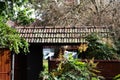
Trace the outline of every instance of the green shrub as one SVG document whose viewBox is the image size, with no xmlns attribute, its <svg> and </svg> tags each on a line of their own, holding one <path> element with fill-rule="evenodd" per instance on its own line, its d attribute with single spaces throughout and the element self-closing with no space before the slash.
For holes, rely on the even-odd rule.
<svg viewBox="0 0 120 80">
<path fill-rule="evenodd" d="M 27 41 L 26 43 L 26 40 L 20 37 L 19 33 L 13 28 L 10 27 L 2 21 L 4 20 L 0 18 L 0 47 L 3 48 L 9 48 L 11 52 L 12 51 L 16 53 L 16 54 L 20 53 L 20 49 L 21 50 L 26 53 L 30 50 L 28 50 L 29 45 Z"/>
<path fill-rule="evenodd" d="M 99 79 L 103 77 L 99 76 L 95 75 L 97 74 L 94 74 L 100 72 L 96 69 L 97 63 L 94 63 L 94 60 L 86 61 L 88 62 L 83 62 L 77 59 L 69 58 L 71 60 L 65 59 L 59 63 L 58 68 L 48 73 L 48 71 L 43 71 L 40 75 L 40 77 L 43 77 L 43 80 L 101 80 Z"/>
<path fill-rule="evenodd" d="M 113 79 L 114 80 L 120 80 L 120 74 L 116 75 Z"/>
<path fill-rule="evenodd" d="M 96 33 L 93 33 L 91 34 L 86 37 L 86 41 L 88 42 L 87 45 L 87 49 L 86 50 L 81 52 L 81 48 L 79 48 L 79 51 L 80 53 L 86 55 L 84 56 L 86 59 L 90 59 L 94 57 L 95 59 L 108 60 L 115 59 L 119 59 L 119 55 L 117 53 L 117 48 L 113 41 L 111 40 L 113 39 L 107 38 L 103 38 Z"/>
</svg>

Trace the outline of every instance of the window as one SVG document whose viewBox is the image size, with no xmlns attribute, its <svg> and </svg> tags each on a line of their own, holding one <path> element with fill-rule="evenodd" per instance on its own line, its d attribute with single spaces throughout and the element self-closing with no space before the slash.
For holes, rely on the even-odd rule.
<svg viewBox="0 0 120 80">
<path fill-rule="evenodd" d="M 74 59 L 78 58 L 77 53 L 78 52 L 72 51 L 64 51 L 64 57 L 68 59 L 71 54 Z"/>
<path fill-rule="evenodd" d="M 54 48 L 43 48 L 43 58 L 45 59 L 52 58 L 54 55 Z"/>
</svg>

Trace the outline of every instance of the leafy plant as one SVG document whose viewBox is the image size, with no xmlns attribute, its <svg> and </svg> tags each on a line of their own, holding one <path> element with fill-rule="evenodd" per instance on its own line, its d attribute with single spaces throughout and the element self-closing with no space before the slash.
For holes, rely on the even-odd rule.
<svg viewBox="0 0 120 80">
<path fill-rule="evenodd" d="M 0 16 L 0 47 L 5 48 L 9 48 L 11 52 L 12 51 L 16 53 L 16 54 L 20 53 L 21 48 L 23 51 L 23 52 L 27 53 L 29 51 L 28 48 L 29 45 L 27 41 L 26 43 L 26 40 L 20 37 L 19 33 L 13 28 L 10 27 L 6 24 L 5 23 L 3 20 L 3 18 L 2 20 Z"/>
<path fill-rule="evenodd" d="M 101 77 L 96 75 L 95 73 L 96 73 L 100 72 L 96 69 L 97 63 L 94 63 L 94 60 L 86 61 L 88 62 L 83 62 L 77 59 L 73 59 L 70 55 L 70 58 L 69 59 L 65 59 L 59 63 L 58 68 L 54 70 L 49 73 L 47 71 L 43 71 L 40 75 L 42 78 L 43 76 L 43 80 L 100 80 Z"/>
<path fill-rule="evenodd" d="M 113 39 L 107 38 L 103 38 L 96 33 L 93 33 L 91 34 L 86 37 L 86 41 L 88 42 L 87 46 L 88 46 L 86 50 L 86 52 L 85 50 L 83 54 L 85 55 L 85 58 L 90 59 L 94 57 L 96 59 L 108 60 L 115 59 L 119 59 L 119 55 L 117 53 L 117 48 L 112 40 Z M 82 53 L 80 50 L 78 51 L 81 53 Z"/>
<path fill-rule="evenodd" d="M 117 45 L 117 53 L 120 54 L 120 39 L 118 40 L 114 40 L 115 42 L 116 47 Z"/>
<path fill-rule="evenodd" d="M 9 20 L 13 21 L 17 23 L 17 25 L 27 25 L 31 24 L 34 20 L 32 17 L 33 11 L 33 7 L 31 3 L 31 1 L 27 0 L 8 0 L 10 1 L 6 0 L 2 0 L 4 1 L 0 1 L 0 7 L 1 7 L 0 11 L 0 15 L 4 16 L 4 20 L 7 20 L 5 21 Z"/>
<path fill-rule="evenodd" d="M 32 23 L 33 21 L 34 23 L 34 19 L 32 18 L 30 18 L 30 17 L 32 13 L 33 12 L 28 9 L 30 8 L 26 8 L 22 10 L 19 10 L 17 14 L 17 18 L 15 19 L 18 25 L 28 25 Z"/>
<path fill-rule="evenodd" d="M 113 79 L 114 80 L 120 80 L 120 74 L 116 75 Z"/>
</svg>

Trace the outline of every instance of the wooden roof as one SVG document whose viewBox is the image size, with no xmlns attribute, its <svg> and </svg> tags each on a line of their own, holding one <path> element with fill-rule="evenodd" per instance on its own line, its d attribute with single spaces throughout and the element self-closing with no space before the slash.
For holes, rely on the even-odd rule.
<svg viewBox="0 0 120 80">
<path fill-rule="evenodd" d="M 108 27 L 100 27 L 89 26 L 85 27 L 73 27 L 75 28 L 67 27 L 68 28 L 59 27 L 55 28 L 51 27 L 44 27 L 46 28 L 42 27 L 16 27 L 17 31 L 19 32 L 21 37 L 23 37 L 30 43 L 78 43 L 85 42 L 84 37 L 92 32 L 97 32 L 101 35 L 105 37 L 108 37 L 109 30 Z"/>
</svg>

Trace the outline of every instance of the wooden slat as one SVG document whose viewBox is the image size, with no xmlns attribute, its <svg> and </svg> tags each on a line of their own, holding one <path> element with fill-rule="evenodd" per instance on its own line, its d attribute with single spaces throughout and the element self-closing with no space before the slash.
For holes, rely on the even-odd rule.
<svg viewBox="0 0 120 80">
<path fill-rule="evenodd" d="M 10 80 L 10 76 L 11 64 L 10 55 L 10 51 L 6 49 L 0 49 L 0 80 Z"/>
</svg>

